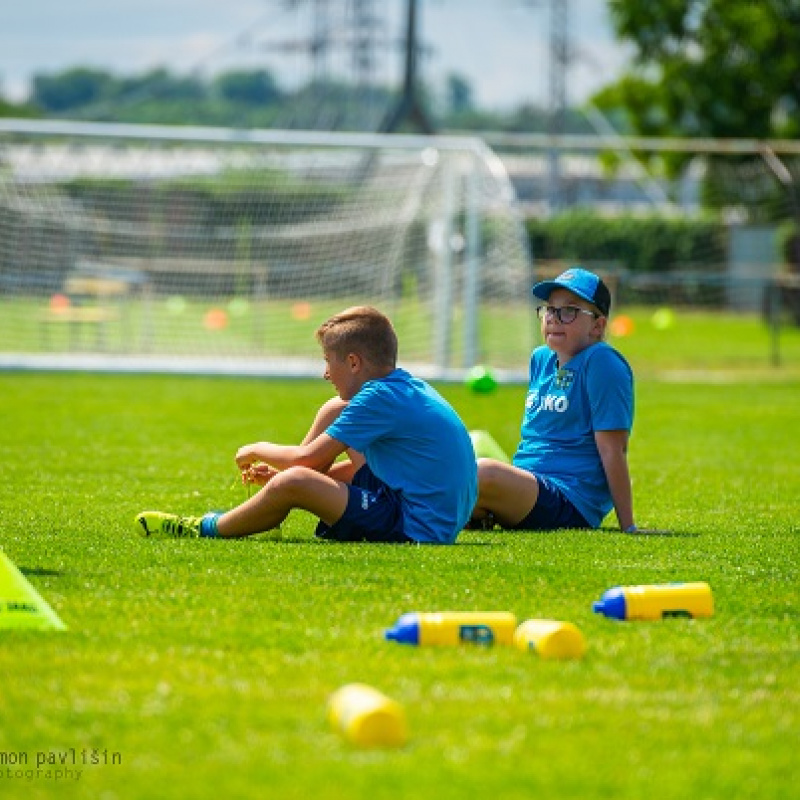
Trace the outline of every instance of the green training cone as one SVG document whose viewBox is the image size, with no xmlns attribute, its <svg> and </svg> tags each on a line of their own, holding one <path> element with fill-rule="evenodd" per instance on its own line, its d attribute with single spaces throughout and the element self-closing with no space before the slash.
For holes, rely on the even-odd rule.
<svg viewBox="0 0 800 800">
<path fill-rule="evenodd" d="M 61 630 L 66 630 L 66 626 L 49 605 L 39 594 L 4 553 L 0 549 L 0 629 Z"/>
<path fill-rule="evenodd" d="M 491 434 L 484 430 L 470 431 L 470 435 L 477 458 L 492 458 L 507 463 L 511 463 L 511 460 L 505 452 L 491 435 Z"/>
<path fill-rule="evenodd" d="M 469 370 L 466 376 L 465 381 L 466 385 L 476 393 L 487 394 L 494 392 L 497 388 L 498 384 L 494 374 L 491 369 L 482 365 L 478 365 Z"/>
</svg>

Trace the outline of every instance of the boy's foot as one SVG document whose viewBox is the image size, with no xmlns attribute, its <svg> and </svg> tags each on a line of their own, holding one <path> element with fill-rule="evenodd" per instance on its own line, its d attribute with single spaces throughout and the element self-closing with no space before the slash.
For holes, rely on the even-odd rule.
<svg viewBox="0 0 800 800">
<path fill-rule="evenodd" d="M 161 537 L 182 538 L 186 537 L 195 538 L 200 536 L 201 517 L 186 517 L 155 511 L 145 511 L 137 515 L 135 519 L 136 528 L 141 535 L 148 537 L 152 536 Z"/>
<path fill-rule="evenodd" d="M 490 511 L 480 518 L 471 518 L 464 527 L 465 530 L 493 531 L 496 523 L 494 516 Z"/>
</svg>

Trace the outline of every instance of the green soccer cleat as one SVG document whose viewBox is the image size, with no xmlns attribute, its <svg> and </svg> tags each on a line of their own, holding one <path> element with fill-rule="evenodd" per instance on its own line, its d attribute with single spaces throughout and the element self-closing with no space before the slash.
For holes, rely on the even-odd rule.
<svg viewBox="0 0 800 800">
<path fill-rule="evenodd" d="M 136 528 L 141 535 L 147 537 L 196 538 L 200 536 L 201 517 L 186 517 L 155 511 L 145 511 L 137 515 L 135 519 Z"/>
</svg>

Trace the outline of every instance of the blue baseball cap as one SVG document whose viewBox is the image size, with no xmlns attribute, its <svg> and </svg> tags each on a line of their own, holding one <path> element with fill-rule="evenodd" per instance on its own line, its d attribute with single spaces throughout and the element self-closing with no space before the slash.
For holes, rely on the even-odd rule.
<svg viewBox="0 0 800 800">
<path fill-rule="evenodd" d="M 552 291 L 558 288 L 562 288 L 571 292 L 597 307 L 606 318 L 610 314 L 611 300 L 610 291 L 603 281 L 595 274 L 580 267 L 571 267 L 553 280 L 540 282 L 535 285 L 532 290 L 533 295 L 547 301 Z"/>
</svg>

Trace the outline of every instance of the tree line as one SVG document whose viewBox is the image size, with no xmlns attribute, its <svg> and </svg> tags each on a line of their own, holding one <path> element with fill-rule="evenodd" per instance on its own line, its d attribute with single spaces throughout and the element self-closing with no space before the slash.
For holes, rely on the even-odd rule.
<svg viewBox="0 0 800 800">
<path fill-rule="evenodd" d="M 634 0 L 606 0 L 617 40 L 631 49 L 633 55 L 622 77 L 599 90 L 591 100 L 613 123 L 618 132 L 648 136 L 775 139 L 800 137 L 800 2 L 793 0 L 680 0 L 652 3 Z M 90 120 L 255 127 L 304 127 L 349 130 L 375 130 L 396 97 L 396 89 L 385 87 L 360 88 L 341 82 L 312 83 L 292 91 L 285 90 L 269 70 L 233 70 L 208 79 L 195 74 L 177 75 L 162 67 L 133 76 L 118 76 L 100 69 L 77 66 L 59 73 L 35 75 L 29 101 L 19 105 L 0 98 L 0 116 L 49 116 Z M 477 108 L 469 80 L 457 74 L 449 76 L 441 97 L 424 84 L 419 92 L 436 129 L 538 132 L 548 129 L 547 110 L 527 104 L 504 114 Z M 585 133 L 592 131 L 578 107 L 568 111 L 564 132 Z"/>
<path fill-rule="evenodd" d="M 317 128 L 337 130 L 375 130 L 397 99 L 397 90 L 389 87 L 359 87 L 344 81 L 331 80 L 312 82 L 293 90 L 283 89 L 274 74 L 266 69 L 232 70 L 208 77 L 196 74 L 181 75 L 162 67 L 129 76 L 120 76 L 103 69 L 78 66 L 58 72 L 35 74 L 27 103 L 15 105 L 0 98 L 0 116 L 32 116 L 99 121 L 200 125 L 255 128 Z M 447 79 L 444 92 L 439 96 L 424 84 L 419 89 L 423 104 L 436 130 L 494 130 L 517 132 L 547 130 L 548 114 L 545 109 L 527 103 L 506 113 L 490 112 L 477 107 L 470 82 L 462 76 L 452 73 Z M 585 133 L 591 130 L 578 109 L 569 111 L 567 125 L 572 132 Z"/>
</svg>

